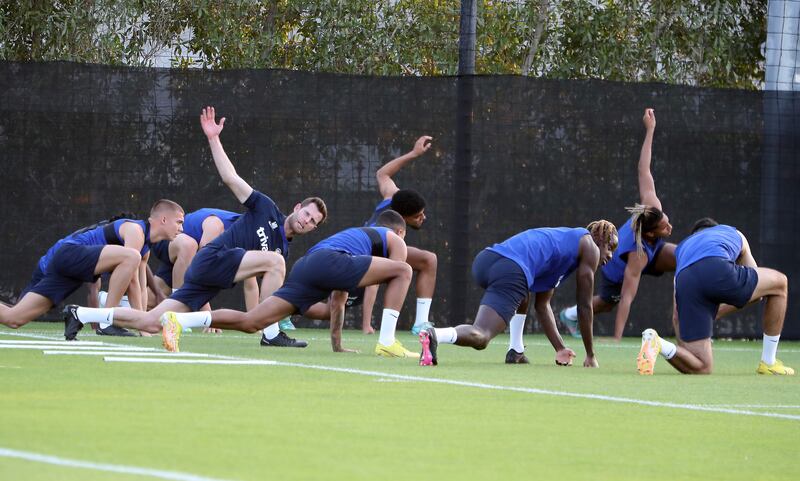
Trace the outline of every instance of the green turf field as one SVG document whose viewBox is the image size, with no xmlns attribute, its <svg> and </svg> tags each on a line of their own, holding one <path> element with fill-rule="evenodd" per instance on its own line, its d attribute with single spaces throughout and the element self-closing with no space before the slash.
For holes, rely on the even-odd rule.
<svg viewBox="0 0 800 481">
<path fill-rule="evenodd" d="M 325 330 L 300 330 L 296 336 L 311 341 L 307 350 L 259 348 L 258 337 L 235 333 L 219 335 L 185 334 L 181 346 L 183 352 L 222 355 L 229 361 L 270 360 L 278 363 L 259 365 L 161 364 L 104 361 L 104 355 L 44 355 L 42 349 L 10 349 L 7 341 L 57 340 L 63 326 L 35 322 L 15 332 L 0 327 L 0 480 L 97 480 L 116 479 L 247 480 L 544 479 L 795 480 L 800 478 L 794 455 L 800 435 L 800 376 L 785 378 L 756 376 L 761 342 L 715 342 L 716 373 L 710 377 L 680 376 L 660 358 L 654 377 L 640 377 L 634 368 L 639 341 L 631 338 L 620 344 L 598 340 L 599 371 L 582 368 L 582 344 L 567 340 L 579 354 L 575 367 L 555 367 L 552 350 L 542 336 L 525 336 L 532 365 L 503 365 L 507 337 L 496 338 L 486 351 L 441 345 L 439 367 L 421 368 L 413 360 L 377 358 L 370 353 L 377 338 L 346 330 L 345 346 L 361 349 L 361 354 L 333 354 Z M 160 349 L 160 338 L 109 338 L 81 332 L 80 340 Z M 778 355 L 789 366 L 800 367 L 800 343 L 782 342 Z M 419 345 L 409 333 L 399 335 L 409 349 Z M 34 455 L 52 456 L 49 464 L 30 458 Z"/>
</svg>

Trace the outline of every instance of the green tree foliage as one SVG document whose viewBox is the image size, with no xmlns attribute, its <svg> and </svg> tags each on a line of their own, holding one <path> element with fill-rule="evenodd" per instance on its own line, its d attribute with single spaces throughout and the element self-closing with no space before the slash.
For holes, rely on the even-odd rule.
<svg viewBox="0 0 800 481">
<path fill-rule="evenodd" d="M 216 68 L 281 68 L 374 75 L 453 75 L 457 68 L 460 1 L 456 0 L 85 0 L 1 0 L 0 5 L 0 58 L 10 60 L 63 60 L 132 65 L 152 65 L 156 55 L 170 54 L 173 66 Z M 720 87 L 757 88 L 764 78 L 762 47 L 766 37 L 766 3 L 762 0 L 594 0 L 479 0 L 476 70 L 482 74 L 519 74 L 550 78 L 595 78 L 626 81 L 654 81 Z"/>
</svg>

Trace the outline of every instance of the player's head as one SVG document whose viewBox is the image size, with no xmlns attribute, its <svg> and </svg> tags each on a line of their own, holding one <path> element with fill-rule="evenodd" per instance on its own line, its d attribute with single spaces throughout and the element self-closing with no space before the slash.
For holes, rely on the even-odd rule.
<svg viewBox="0 0 800 481">
<path fill-rule="evenodd" d="M 414 229 L 419 229 L 426 218 L 424 211 L 426 202 L 422 195 L 411 189 L 400 189 L 392 197 L 390 208 L 400 214 L 404 219 L 407 225 Z"/>
<path fill-rule="evenodd" d="M 151 227 L 151 240 L 153 237 L 163 239 L 172 240 L 183 231 L 184 211 L 182 207 L 176 202 L 166 199 L 160 199 L 154 203 L 150 210 L 149 219 Z"/>
<path fill-rule="evenodd" d="M 658 208 L 637 203 L 632 207 L 625 207 L 631 215 L 631 227 L 634 232 L 637 245 L 639 252 L 643 252 L 642 239 L 653 241 L 660 238 L 665 238 L 670 236 L 672 232 L 672 226 L 667 215 Z"/>
<path fill-rule="evenodd" d="M 701 230 L 719 225 L 717 221 L 709 217 L 705 217 L 697 220 L 692 226 L 690 234 L 693 234 Z"/>
<path fill-rule="evenodd" d="M 614 224 L 606 220 L 598 220 L 590 223 L 586 228 L 590 233 L 593 240 L 600 250 L 600 264 L 605 265 L 612 257 L 618 245 L 618 233 Z"/>
<path fill-rule="evenodd" d="M 293 212 L 286 218 L 286 223 L 295 235 L 300 235 L 305 234 L 315 229 L 325 221 L 328 215 L 327 208 L 323 200 L 318 197 L 310 197 L 295 205 Z"/>
<path fill-rule="evenodd" d="M 404 239 L 406 232 L 406 223 L 403 217 L 396 211 L 389 209 L 380 213 L 376 220 L 376 225 L 389 228 L 399 236 Z"/>
</svg>

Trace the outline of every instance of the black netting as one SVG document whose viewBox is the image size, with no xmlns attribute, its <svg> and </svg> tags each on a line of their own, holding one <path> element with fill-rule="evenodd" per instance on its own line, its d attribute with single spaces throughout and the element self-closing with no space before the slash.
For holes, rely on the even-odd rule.
<svg viewBox="0 0 800 481">
<path fill-rule="evenodd" d="M 468 277 L 472 258 L 480 249 L 527 228 L 538 226 L 579 226 L 601 217 L 621 225 L 627 217 L 623 207 L 637 201 L 636 166 L 644 133 L 641 120 L 644 106 L 655 107 L 658 121 L 654 143 L 653 170 L 660 198 L 675 227 L 672 241 L 679 242 L 695 219 L 705 215 L 740 228 L 748 236 L 758 261 L 788 273 L 791 287 L 785 336 L 800 337 L 798 290 L 790 280 L 800 269 L 800 252 L 793 245 L 798 233 L 798 134 L 800 107 L 795 95 L 595 81 L 556 81 L 507 76 L 472 78 L 459 96 L 458 78 L 382 78 L 281 71 L 215 71 L 118 68 L 60 63 L 0 63 L 0 133 L 2 209 L 0 296 L 12 300 L 27 283 L 35 262 L 54 241 L 77 228 L 126 209 L 145 214 L 153 200 L 164 197 L 178 201 L 188 211 L 207 206 L 240 210 L 233 196 L 219 181 L 197 118 L 203 105 L 214 105 L 226 121 L 222 142 L 241 175 L 255 187 L 269 194 L 286 211 L 307 195 L 320 195 L 328 202 L 331 218 L 318 232 L 293 242 L 291 260 L 295 260 L 314 242 L 345 227 L 363 223 L 379 200 L 374 174 L 381 164 L 409 150 L 420 134 L 434 135 L 434 148 L 395 177 L 399 186 L 418 189 L 428 200 L 428 220 L 422 231 L 409 233 L 408 241 L 439 254 L 439 275 L 431 318 L 439 325 L 460 323 L 475 313 L 480 294 Z M 636 334 L 649 325 L 670 332 L 671 276 L 643 279 L 626 334 Z M 757 308 L 717 323 L 719 336 L 754 336 L 761 333 Z M 472 129 L 457 129 L 458 101 L 472 101 Z M 574 302 L 574 282 L 571 278 L 556 292 L 554 309 Z M 240 292 L 232 291 L 219 296 L 216 306 L 243 307 Z M 611 334 L 613 315 L 598 315 L 596 333 Z M 469 141 L 471 157 L 456 159 L 457 134 Z M 402 318 L 408 325 L 415 306 L 409 301 Z"/>
</svg>

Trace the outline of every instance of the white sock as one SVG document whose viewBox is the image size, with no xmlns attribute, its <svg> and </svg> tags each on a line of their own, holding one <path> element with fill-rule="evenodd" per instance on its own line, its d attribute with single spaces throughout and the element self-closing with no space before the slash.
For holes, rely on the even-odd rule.
<svg viewBox="0 0 800 481">
<path fill-rule="evenodd" d="M 573 320 L 573 321 L 578 319 L 577 306 L 573 306 L 566 309 L 565 310 L 565 316 L 571 320 Z"/>
<path fill-rule="evenodd" d="M 198 311 L 200 312 L 182 313 L 175 313 L 178 320 L 183 328 L 189 328 L 210 327 L 211 321 L 211 311 Z"/>
<path fill-rule="evenodd" d="M 454 344 L 457 339 L 457 332 L 455 328 L 451 327 L 445 328 L 435 328 L 438 344 Z"/>
<path fill-rule="evenodd" d="M 509 322 L 510 338 L 509 348 L 519 353 L 524 352 L 523 337 L 524 325 L 525 327 L 526 314 L 515 314 Z"/>
<path fill-rule="evenodd" d="M 763 337 L 763 347 L 761 360 L 768 365 L 774 364 L 776 360 L 776 356 L 780 335 L 775 336 L 771 336 L 764 334 Z"/>
<path fill-rule="evenodd" d="M 432 298 L 417 298 L 415 326 L 418 326 L 423 324 L 429 322 L 429 313 L 432 301 Z"/>
<path fill-rule="evenodd" d="M 126 295 L 122 297 L 119 304 L 119 307 L 126 307 L 130 308 L 131 307 L 130 304 L 129 299 L 127 295 Z"/>
<path fill-rule="evenodd" d="M 276 322 L 263 329 L 263 335 L 266 339 L 271 340 L 277 337 L 280 331 L 279 323 Z"/>
<path fill-rule="evenodd" d="M 677 351 L 677 346 L 674 344 L 661 338 L 661 354 L 666 360 L 672 359 L 675 355 Z"/>
<path fill-rule="evenodd" d="M 397 321 L 399 317 L 399 311 L 391 309 L 384 309 L 383 311 L 378 342 L 384 346 L 391 346 L 395 341 L 395 334 Z"/>
<path fill-rule="evenodd" d="M 105 291 L 99 291 L 98 294 L 98 304 L 100 308 L 105 308 L 106 301 L 107 297 L 107 292 Z"/>
<path fill-rule="evenodd" d="M 93 322 L 109 324 L 113 323 L 113 308 L 95 308 L 77 307 L 77 313 L 78 320 L 84 324 Z"/>
</svg>

